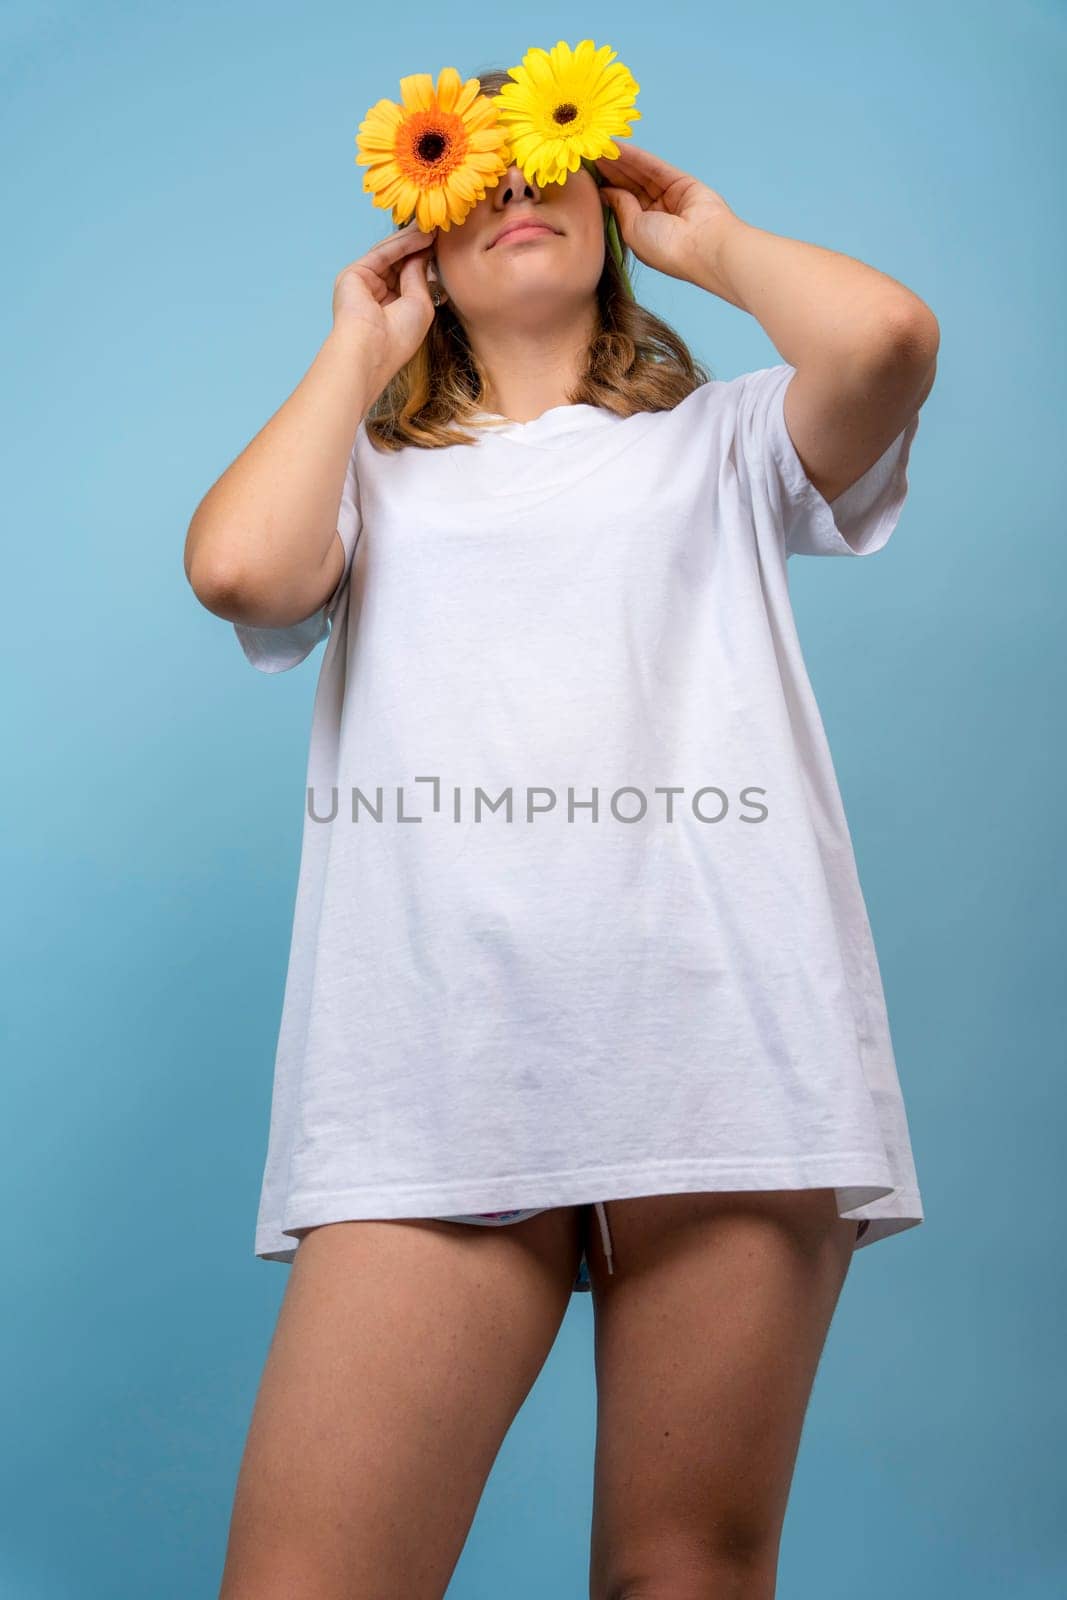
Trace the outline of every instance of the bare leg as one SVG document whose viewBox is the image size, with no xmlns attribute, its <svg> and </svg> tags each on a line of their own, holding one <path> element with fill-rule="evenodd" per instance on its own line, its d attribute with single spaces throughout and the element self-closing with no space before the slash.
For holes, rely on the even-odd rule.
<svg viewBox="0 0 1067 1600">
<path fill-rule="evenodd" d="M 254 1407 L 237 1484 L 219 1600 L 397 1600 L 438 1600 L 445 1592 L 503 1438 L 551 1349 L 568 1304 L 581 1250 L 579 1207 L 553 1209 L 508 1227 L 484 1228 L 433 1220 L 338 1222 L 309 1230 L 298 1247 Z"/>
<path fill-rule="evenodd" d="M 592 1600 L 773 1600 L 779 1545 L 802 1426 L 824 1342 L 851 1259 L 858 1224 L 839 1218 L 831 1189 L 663 1196 L 608 1202 L 616 1272 L 610 1276 L 594 1239 L 590 1260 L 596 1330 L 598 1413 L 590 1583 Z"/>
</svg>

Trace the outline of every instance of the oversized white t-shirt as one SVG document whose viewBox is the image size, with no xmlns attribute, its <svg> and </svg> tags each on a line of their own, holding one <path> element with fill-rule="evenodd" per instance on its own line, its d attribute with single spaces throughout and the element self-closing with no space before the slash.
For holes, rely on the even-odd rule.
<svg viewBox="0 0 1067 1600">
<path fill-rule="evenodd" d="M 795 369 L 784 364 L 701 385 L 671 410 L 622 418 L 591 404 L 556 406 L 526 424 L 499 419 L 474 445 L 378 452 L 359 424 L 338 515 L 347 568 L 330 602 L 306 621 L 284 629 L 234 626 L 249 661 L 268 674 L 293 668 L 327 637 L 313 710 L 300 867 L 255 1247 L 260 1258 L 291 1262 L 303 1229 L 332 1220 L 448 1216 L 687 1191 L 834 1187 L 840 1215 L 866 1221 L 859 1248 L 924 1220 L 874 945 L 831 756 L 799 644 L 786 577 L 789 555 L 869 555 L 883 548 L 900 516 L 918 413 L 868 472 L 830 506 L 807 478 L 784 422 L 783 395 Z"/>
</svg>

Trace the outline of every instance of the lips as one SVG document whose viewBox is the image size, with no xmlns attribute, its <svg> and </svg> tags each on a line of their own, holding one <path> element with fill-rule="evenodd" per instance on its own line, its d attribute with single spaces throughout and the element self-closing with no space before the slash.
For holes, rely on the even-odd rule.
<svg viewBox="0 0 1067 1600">
<path fill-rule="evenodd" d="M 522 232 L 528 237 L 532 237 L 541 232 L 558 233 L 557 229 L 535 217 L 510 221 L 500 230 L 491 242 L 488 248 L 492 248 L 511 234 Z"/>
</svg>

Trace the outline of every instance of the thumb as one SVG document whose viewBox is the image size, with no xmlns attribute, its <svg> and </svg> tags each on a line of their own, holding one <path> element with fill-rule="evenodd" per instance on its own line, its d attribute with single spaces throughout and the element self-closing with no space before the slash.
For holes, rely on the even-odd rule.
<svg viewBox="0 0 1067 1600">
<path fill-rule="evenodd" d="M 602 186 L 601 196 L 606 200 L 615 216 L 621 231 L 625 234 L 642 209 L 638 200 L 630 191 L 612 186 Z"/>
<path fill-rule="evenodd" d="M 430 300 L 427 279 L 427 271 L 429 252 L 425 250 L 409 254 L 401 265 L 399 272 L 400 293 L 402 297 L 412 296 L 416 298 Z"/>
</svg>

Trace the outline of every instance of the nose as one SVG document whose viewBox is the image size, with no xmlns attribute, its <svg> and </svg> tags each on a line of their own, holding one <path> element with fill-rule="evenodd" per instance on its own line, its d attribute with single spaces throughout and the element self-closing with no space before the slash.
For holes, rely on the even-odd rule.
<svg viewBox="0 0 1067 1600">
<path fill-rule="evenodd" d="M 501 177 L 493 192 L 493 206 L 495 210 L 501 210 L 515 199 L 524 197 L 539 202 L 541 198 L 541 190 L 538 185 L 524 176 L 521 168 L 513 162 Z"/>
</svg>

